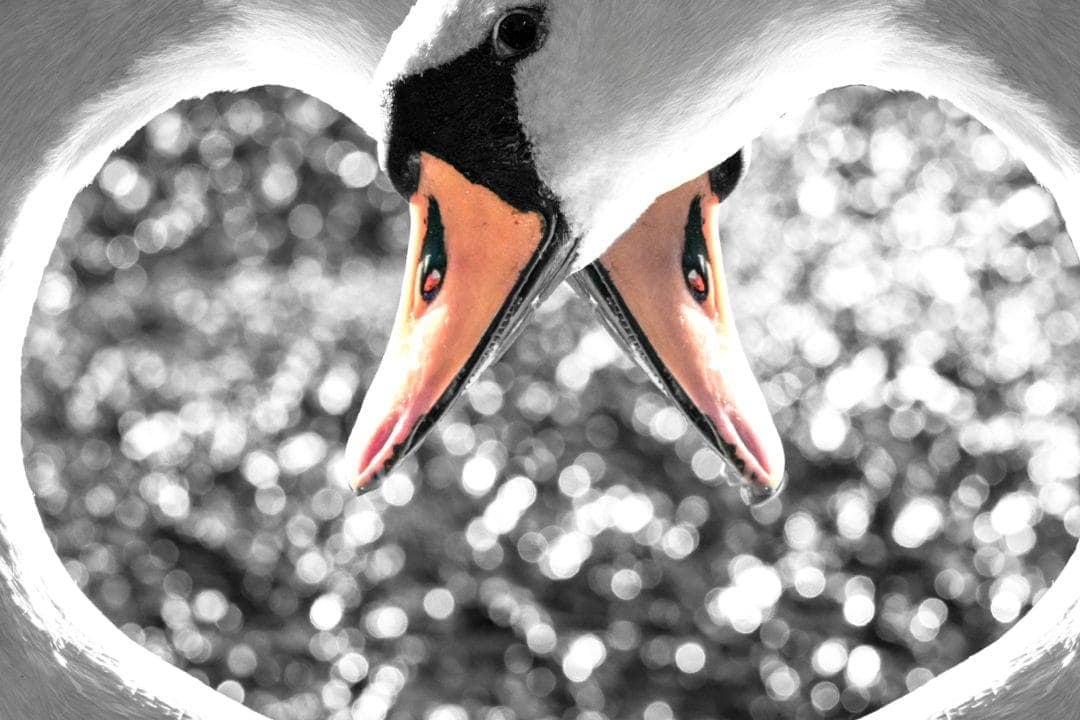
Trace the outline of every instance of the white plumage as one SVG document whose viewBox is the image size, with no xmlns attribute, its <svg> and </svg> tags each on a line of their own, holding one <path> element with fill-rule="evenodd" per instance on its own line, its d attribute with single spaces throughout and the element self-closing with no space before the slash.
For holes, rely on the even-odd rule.
<svg viewBox="0 0 1080 720">
<path fill-rule="evenodd" d="M 515 79 L 519 112 L 540 177 L 554 193 L 574 235 L 581 238 L 580 267 L 598 258 L 660 194 L 706 171 L 748 143 L 787 110 L 830 89 L 859 83 L 949 99 L 995 131 L 1054 195 L 1069 228 L 1080 233 L 1080 6 L 1071 0 L 676 0 L 665 2 L 625 2 L 621 0 L 551 0 L 545 4 L 546 36 L 542 47 L 521 62 Z M 1044 718 L 1066 720 L 1080 717 L 1080 667 L 1076 652 L 1080 622 L 1080 556 L 1075 555 L 1049 593 L 1002 640 L 872 717 L 878 720 L 924 718 Z M 377 75 L 381 83 L 447 61 L 481 40 L 495 16 L 518 4 L 510 0 L 420 0 L 391 41 Z"/>
<path fill-rule="evenodd" d="M 20 445 L 20 353 L 40 278 L 75 192 L 91 180 L 111 152 L 156 115 L 186 98 L 268 84 L 288 85 L 317 96 L 369 127 L 376 104 L 368 97 L 372 72 L 390 35 L 408 9 L 408 0 L 126 0 L 62 1 L 10 0 L 0 4 L 0 304 L 5 309 L 0 326 L 0 559 L 0 717 L 4 720 L 78 720 L 256 718 L 254 714 L 138 647 L 107 621 L 70 580 L 46 537 L 26 479 Z"/>
<path fill-rule="evenodd" d="M 67 207 L 111 151 L 153 116 L 187 97 L 263 84 L 287 84 L 317 96 L 375 130 L 369 91 L 373 69 L 393 28 L 406 13 L 407 0 L 98 0 L 94 2 L 9 0 L 0 7 L 0 284 L 4 339 L 0 350 L 0 586 L 0 719 L 251 718 L 255 716 L 137 647 L 106 621 L 69 580 L 47 541 L 25 477 L 20 448 L 19 351 L 39 281 Z M 596 258 L 657 195 L 725 159 L 791 106 L 833 87 L 859 83 L 947 97 L 999 133 L 1053 192 L 1071 228 L 1080 228 L 1080 73 L 1080 6 L 1071 0 L 682 0 L 631 3 L 624 0 L 551 0 L 549 39 L 543 50 L 522 63 L 517 78 L 521 117 L 543 180 L 558 195 L 574 230 L 584 237 L 582 265 Z M 1080 622 L 1080 559 L 1074 557 L 1046 598 L 1000 642 L 873 717 L 878 718 L 1080 718 L 1080 668 L 1075 653 Z M 391 47 L 380 78 L 439 64 L 481 41 L 497 13 L 518 3 L 507 0 L 421 0 Z"/>
</svg>

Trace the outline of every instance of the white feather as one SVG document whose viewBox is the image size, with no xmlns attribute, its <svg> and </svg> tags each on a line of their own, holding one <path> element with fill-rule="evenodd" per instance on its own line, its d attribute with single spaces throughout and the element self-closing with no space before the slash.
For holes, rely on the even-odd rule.
<svg viewBox="0 0 1080 720">
<path fill-rule="evenodd" d="M 154 116 L 185 98 L 265 84 L 289 85 L 314 94 L 370 127 L 377 106 L 370 97 L 372 71 L 393 29 L 404 16 L 411 0 L 48 0 L 6 0 L 0 4 L 0 305 L 5 310 L 0 328 L 0 530 L 0 720 L 108 720 L 172 718 L 255 718 L 254 714 L 136 646 L 105 619 L 70 580 L 46 537 L 24 473 L 21 450 L 20 353 L 40 278 L 74 194 L 91 179 L 111 152 Z"/>
<path fill-rule="evenodd" d="M 788 110 L 829 89 L 858 83 L 913 91 L 950 100 L 994 130 L 1053 193 L 1070 229 L 1080 233 L 1080 4 L 1074 0 L 674 0 L 659 2 L 613 0 L 548 0 L 548 36 L 542 49 L 520 63 L 516 78 L 519 110 L 541 177 L 554 192 L 573 232 L 582 238 L 579 267 L 594 260 L 627 229 L 657 196 L 723 161 Z M 1074 720 L 1080 716 L 1080 664 L 1076 650 L 1080 633 L 1080 554 L 1075 554 L 1055 584 L 1038 605 L 999 642 L 873 716 L 876 720 L 938 718 Z M 445 7 L 434 25 L 418 21 L 394 37 L 393 68 L 378 77 L 391 79 L 395 71 L 420 69 L 453 57 L 490 25 L 490 4 L 465 0 Z"/>
</svg>

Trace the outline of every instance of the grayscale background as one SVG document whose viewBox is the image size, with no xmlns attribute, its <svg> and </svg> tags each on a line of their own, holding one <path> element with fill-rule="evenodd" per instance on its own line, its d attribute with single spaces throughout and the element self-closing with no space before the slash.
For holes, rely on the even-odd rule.
<svg viewBox="0 0 1080 720">
<path fill-rule="evenodd" d="M 586 304 L 561 287 L 505 358 L 474 385 L 407 465 L 377 492 L 354 498 L 333 470 L 387 337 L 398 295 L 407 230 L 404 204 L 378 174 L 371 140 L 329 108 L 294 92 L 269 89 L 184 103 L 156 120 L 113 157 L 75 203 L 43 284 L 25 350 L 23 413 L 27 470 L 57 550 L 81 588 L 126 634 L 207 683 L 276 719 L 342 720 L 830 718 L 858 716 L 918 686 L 996 638 L 1027 610 L 1059 572 L 1080 531 L 1078 425 L 1080 322 L 1076 259 L 1051 198 L 985 128 L 946 104 L 860 89 L 833 92 L 775 125 L 755 145 L 749 177 L 726 204 L 725 253 L 738 327 L 785 441 L 790 479 L 782 498 L 751 510 L 742 505 L 718 458 L 600 329 Z"/>
</svg>

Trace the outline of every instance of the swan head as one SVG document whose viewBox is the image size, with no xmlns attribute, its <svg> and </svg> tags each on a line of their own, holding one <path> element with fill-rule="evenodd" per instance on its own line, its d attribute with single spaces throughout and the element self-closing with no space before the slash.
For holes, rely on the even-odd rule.
<svg viewBox="0 0 1080 720">
<path fill-rule="evenodd" d="M 605 324 L 647 374 L 702 434 L 737 470 L 745 497 L 752 502 L 767 499 L 780 489 L 784 478 L 784 456 L 780 438 L 743 350 L 732 316 L 722 264 L 719 209 L 742 175 L 743 153 L 737 153 L 720 165 L 659 197 L 601 258 L 571 278 L 571 283 L 592 300 Z"/>
<path fill-rule="evenodd" d="M 544 42 L 543 13 L 528 7 L 503 20 L 501 34 L 429 51 L 426 66 L 397 71 L 387 83 L 385 140 L 381 145 L 381 161 L 395 187 L 409 201 L 412 227 L 402 296 L 388 347 L 351 434 L 345 458 L 357 489 L 368 487 L 414 447 L 466 385 L 503 351 L 537 304 L 569 274 L 574 245 L 548 188 L 540 180 L 518 117 L 514 73 L 519 62 Z M 439 52 L 446 62 L 434 61 Z"/>
<path fill-rule="evenodd" d="M 375 78 L 382 90 L 381 162 L 392 182 L 410 202 L 413 227 L 401 305 L 389 347 L 351 436 L 347 456 L 359 488 L 383 473 L 413 446 L 466 384 L 504 349 L 536 304 L 573 271 L 593 263 L 661 195 L 735 153 L 753 134 L 729 123 L 725 133 L 694 109 L 709 89 L 690 70 L 734 52 L 714 37 L 691 2 L 675 14 L 664 4 L 582 0 L 420 0 L 391 40 Z M 699 370 L 694 381 L 686 363 L 666 376 L 686 379 L 664 387 L 718 446 L 742 436 L 744 449 L 754 444 L 754 431 L 713 411 L 731 406 L 737 395 L 714 392 L 748 380 L 759 397 L 756 383 L 731 368 L 745 365 L 726 310 L 717 307 L 707 319 L 715 352 L 687 345 L 705 339 L 699 332 L 667 333 L 643 320 L 628 345 L 652 348 L 649 369 L 656 378 L 678 365 L 678 354 L 691 355 Z M 602 305 L 620 302 L 644 319 L 646 298 L 683 324 L 694 314 L 648 291 L 649 268 L 625 272 L 630 263 L 650 260 L 630 254 L 608 265 L 609 295 L 597 294 Z M 686 48 L 649 52 L 659 28 L 661 38 L 677 37 L 710 50 L 710 57 L 696 57 L 679 76 L 651 59 L 679 57 Z M 770 439 L 768 452 L 728 453 L 738 463 L 757 455 L 754 484 L 776 487 L 784 464 Z M 668 201 L 672 244 L 684 240 L 689 206 L 682 195 Z M 655 276 L 678 280 L 681 267 L 671 267 Z M 730 65 L 734 77 L 741 72 L 733 56 Z M 727 0 L 732 7 L 749 5 L 742 0 Z M 647 229 L 634 237 L 650 240 Z"/>
<path fill-rule="evenodd" d="M 455 124 L 459 133 L 487 133 L 490 151 L 502 153 L 478 173 L 483 156 L 474 154 L 476 175 L 515 184 L 527 166 L 532 186 L 538 182 L 565 224 L 566 237 L 576 243 L 573 269 L 581 269 L 599 257 L 658 196 L 719 164 L 758 136 L 767 120 L 828 89 L 837 73 L 864 57 L 868 40 L 859 37 L 859 24 L 844 21 L 844 13 L 867 14 L 861 4 L 824 0 L 790 3 L 749 0 L 629 3 L 618 0 L 418 0 L 391 40 L 375 75 L 385 110 L 379 130 L 389 171 L 415 148 L 417 135 Z M 520 13 L 532 13 L 539 28 L 536 41 L 511 49 L 499 33 Z M 512 147 L 494 129 L 514 132 Z M 850 48 L 850 56 L 838 50 L 822 53 L 820 48 Z M 469 135 L 474 150 L 484 137 Z M 511 149 L 518 162 L 508 166 Z"/>
</svg>

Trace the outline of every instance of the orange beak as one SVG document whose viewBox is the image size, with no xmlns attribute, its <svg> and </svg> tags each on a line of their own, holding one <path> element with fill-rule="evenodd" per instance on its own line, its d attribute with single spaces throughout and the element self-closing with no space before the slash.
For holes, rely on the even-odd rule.
<svg viewBox="0 0 1080 720">
<path fill-rule="evenodd" d="M 783 481 L 784 459 L 781 441 L 738 338 L 725 285 L 718 228 L 718 212 L 725 186 L 724 165 L 660 197 L 603 257 L 574 278 L 575 285 L 595 301 L 612 332 L 628 345 L 636 360 L 683 411 L 710 442 L 737 468 L 752 501 L 761 501 L 778 491 Z"/>
<path fill-rule="evenodd" d="M 346 454 L 355 490 L 363 489 L 411 451 L 466 385 L 496 357 L 559 272 L 564 272 L 561 262 L 551 262 L 554 231 L 538 212 L 520 212 L 486 188 L 469 181 L 451 165 L 430 154 L 421 153 L 418 190 L 409 198 L 412 228 L 400 306 L 385 355 L 371 385 L 349 440 Z"/>
</svg>

